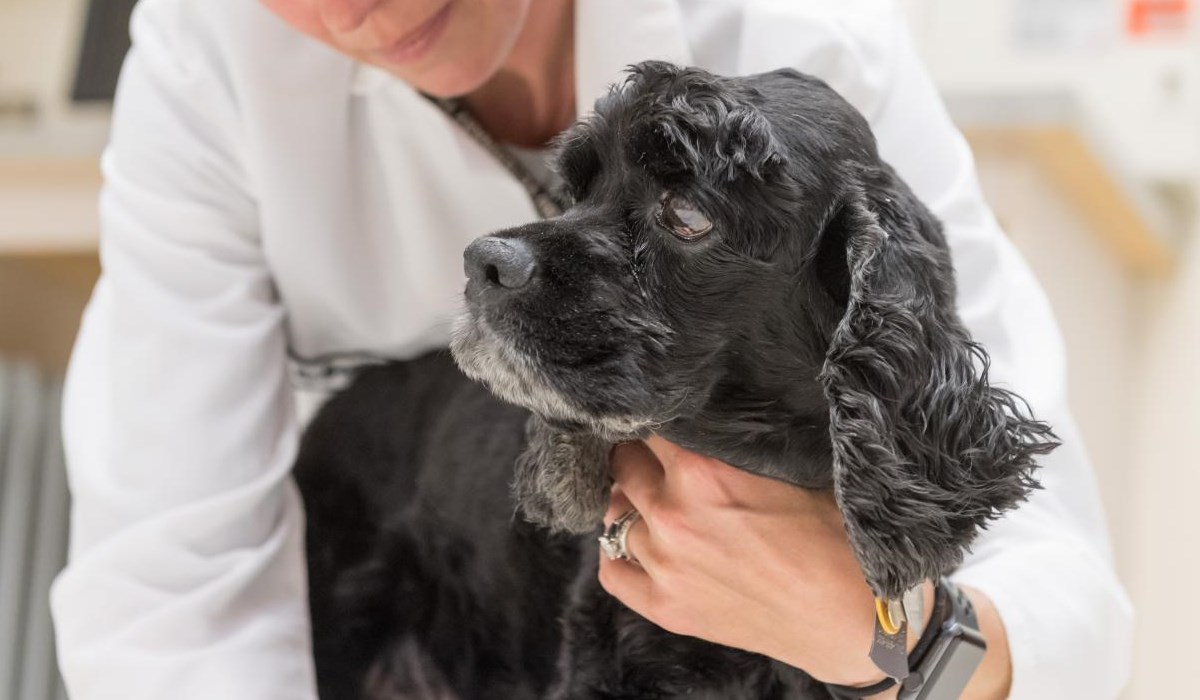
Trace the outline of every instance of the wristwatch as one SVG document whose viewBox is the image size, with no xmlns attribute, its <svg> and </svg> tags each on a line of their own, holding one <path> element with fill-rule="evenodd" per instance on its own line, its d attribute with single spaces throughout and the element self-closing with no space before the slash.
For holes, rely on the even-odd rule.
<svg viewBox="0 0 1200 700">
<path fill-rule="evenodd" d="M 983 658 L 987 645 L 980 631 L 973 605 L 965 593 L 948 580 L 941 578 L 936 585 L 934 605 L 930 620 L 909 657 L 909 675 L 900 683 L 899 700 L 958 700 Z M 896 686 L 896 681 L 890 678 L 872 686 L 857 688 L 826 683 L 826 688 L 835 698 L 848 700 L 869 697 Z"/>
<path fill-rule="evenodd" d="M 923 650 L 919 641 L 910 660 L 910 674 L 901 684 L 898 700 L 958 700 L 983 658 L 987 648 L 972 603 L 964 592 L 946 579 L 940 579 L 937 589 L 937 598 L 947 600 L 943 607 L 949 613 L 940 618 L 935 618 L 922 636 L 933 641 Z M 935 616 L 938 606 L 935 601 Z"/>
</svg>

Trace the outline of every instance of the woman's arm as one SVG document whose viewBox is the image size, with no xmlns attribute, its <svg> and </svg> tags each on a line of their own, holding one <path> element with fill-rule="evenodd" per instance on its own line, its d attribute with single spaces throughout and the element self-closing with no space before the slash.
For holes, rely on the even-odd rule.
<svg viewBox="0 0 1200 700">
<path fill-rule="evenodd" d="M 139 5 L 133 24 L 134 48 L 125 65 L 116 102 L 111 142 L 103 161 L 105 180 L 101 203 L 103 275 L 85 315 L 69 371 L 64 399 L 65 439 L 73 501 L 70 561 L 51 594 L 60 662 L 71 698 L 300 700 L 314 697 L 308 631 L 300 501 L 289 480 L 297 433 L 286 369 L 284 315 L 258 244 L 256 210 L 242 159 L 237 109 L 228 76 L 222 74 L 208 1 L 148 0 Z"/>
<path fill-rule="evenodd" d="M 965 691 L 962 700 L 1002 700 L 1009 697 L 1012 678 L 1012 670 L 1009 646 L 1006 632 L 998 612 L 985 593 L 963 585 L 964 591 L 972 602 L 980 625 L 980 631 L 988 642 L 988 648 L 983 660 Z"/>
</svg>

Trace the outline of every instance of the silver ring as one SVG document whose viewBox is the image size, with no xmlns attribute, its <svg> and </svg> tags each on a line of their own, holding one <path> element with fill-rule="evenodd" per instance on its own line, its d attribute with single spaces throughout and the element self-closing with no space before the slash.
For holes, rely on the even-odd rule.
<svg viewBox="0 0 1200 700">
<path fill-rule="evenodd" d="M 619 517 L 605 529 L 604 533 L 598 538 L 602 549 L 610 560 L 622 560 L 637 563 L 637 559 L 630 553 L 627 547 L 628 532 L 640 517 L 640 513 L 635 509 L 631 509 Z"/>
</svg>

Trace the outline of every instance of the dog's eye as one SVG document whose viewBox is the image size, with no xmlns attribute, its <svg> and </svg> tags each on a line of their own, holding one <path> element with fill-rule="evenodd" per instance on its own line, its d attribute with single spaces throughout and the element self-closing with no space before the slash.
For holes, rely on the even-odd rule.
<svg viewBox="0 0 1200 700">
<path fill-rule="evenodd" d="M 690 241 L 697 240 L 708 234 L 712 228 L 712 222 L 689 200 L 683 197 L 669 193 L 663 196 L 660 206 L 658 219 L 661 226 L 680 239 Z"/>
</svg>

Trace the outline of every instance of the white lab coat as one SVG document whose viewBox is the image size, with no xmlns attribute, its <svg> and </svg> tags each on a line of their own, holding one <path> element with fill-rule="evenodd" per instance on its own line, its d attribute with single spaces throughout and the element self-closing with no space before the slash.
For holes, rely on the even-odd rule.
<svg viewBox="0 0 1200 700">
<path fill-rule="evenodd" d="M 463 286 L 461 250 L 476 235 L 536 218 L 523 188 L 478 146 L 402 82 L 351 60 L 291 30 L 252 0 L 142 0 L 133 23 L 134 47 L 121 78 L 110 145 L 103 158 L 101 278 L 85 316 L 67 379 L 64 414 L 73 509 L 70 563 L 51 592 L 60 659 L 71 697 L 77 700 L 306 700 L 314 697 L 302 540 L 303 513 L 289 474 L 301 425 L 285 357 L 361 351 L 404 357 L 443 344 Z M 826 79 L 870 119 L 885 157 L 945 222 L 960 282 L 960 314 L 993 355 L 992 378 L 1021 393 L 1065 441 L 1040 472 L 1046 488 L 983 535 L 956 578 L 988 593 L 1005 621 L 1013 657 L 1013 699 L 1112 698 L 1128 677 L 1132 610 L 1115 573 L 1093 475 L 1066 405 L 1064 352 L 1047 300 L 982 201 L 967 145 L 948 119 L 892 2 L 863 0 L 578 0 L 576 30 L 578 110 L 582 115 L 628 63 L 660 57 L 730 75 L 791 66 Z"/>
</svg>

